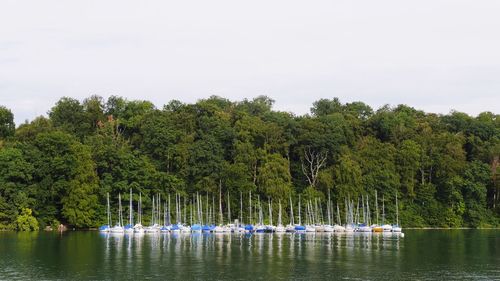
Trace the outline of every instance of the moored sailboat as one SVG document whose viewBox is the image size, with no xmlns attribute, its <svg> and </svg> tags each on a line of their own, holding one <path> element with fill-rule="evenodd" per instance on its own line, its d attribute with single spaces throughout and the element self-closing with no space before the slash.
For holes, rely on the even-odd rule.
<svg viewBox="0 0 500 281">
<path fill-rule="evenodd" d="M 119 194 L 119 202 L 118 221 L 117 225 L 113 226 L 110 230 L 111 233 L 115 233 L 122 234 L 124 233 L 123 223 L 122 212 L 121 198 L 121 194 Z"/>
<path fill-rule="evenodd" d="M 402 231 L 402 227 L 399 224 L 399 219 L 398 206 L 398 202 L 397 191 L 396 194 L 395 198 L 396 206 L 396 224 L 392 226 L 392 232 L 399 233 L 403 232 Z"/>
<path fill-rule="evenodd" d="M 107 225 L 103 225 L 99 227 L 99 231 L 105 233 L 106 233 L 110 232 L 111 226 L 111 219 L 110 206 L 109 197 L 109 193 L 107 193 Z"/>
<path fill-rule="evenodd" d="M 130 234 L 134 232 L 133 217 L 133 213 L 132 196 L 132 189 L 130 189 L 129 202 L 129 223 L 124 227 L 125 231 L 125 232 Z"/>
</svg>

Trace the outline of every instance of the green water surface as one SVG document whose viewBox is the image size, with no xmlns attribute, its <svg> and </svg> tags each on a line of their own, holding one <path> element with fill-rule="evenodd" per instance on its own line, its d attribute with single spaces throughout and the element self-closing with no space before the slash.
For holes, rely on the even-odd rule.
<svg viewBox="0 0 500 281">
<path fill-rule="evenodd" d="M 0 280 L 54 279 L 67 280 L 240 280 L 336 280 L 340 279 L 377 280 L 500 280 L 500 230 L 406 230 L 404 238 L 390 234 L 257 234 L 251 235 L 229 234 L 173 234 L 107 235 L 89 231 L 70 231 L 62 234 L 49 232 L 26 233 L 0 232 Z"/>
</svg>

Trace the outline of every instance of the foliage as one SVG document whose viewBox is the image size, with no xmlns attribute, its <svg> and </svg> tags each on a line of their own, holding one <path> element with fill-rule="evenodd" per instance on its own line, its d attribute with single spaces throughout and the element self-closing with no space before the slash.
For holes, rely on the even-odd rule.
<svg viewBox="0 0 500 281">
<path fill-rule="evenodd" d="M 4 106 L 0 106 L 0 140 L 9 137 L 13 135 L 15 131 L 14 117 L 11 111 L 5 107 Z"/>
<path fill-rule="evenodd" d="M 379 209 L 383 203 L 386 220 L 394 223 L 396 210 L 395 197 L 399 199 L 399 219 L 404 226 L 439 226 L 448 227 L 471 226 L 498 226 L 500 210 L 500 119 L 498 114 L 484 112 L 475 117 L 455 111 L 445 115 L 426 113 L 405 105 L 387 106 L 374 110 L 362 102 L 343 103 L 337 98 L 319 100 L 313 104 L 310 115 L 299 116 L 272 110 L 273 100 L 265 96 L 234 102 L 215 96 L 190 104 L 172 101 L 160 109 L 148 101 L 130 101 L 115 95 L 106 100 L 98 96 L 92 96 L 82 101 L 66 97 L 59 99 L 46 117 L 40 116 L 15 128 L 11 111 L 0 105 L 0 229 L 32 230 L 61 222 L 79 228 L 94 227 L 106 221 L 106 194 L 110 195 L 113 221 L 117 214 L 117 198 L 120 193 L 125 201 L 131 189 L 135 207 L 140 193 L 143 199 L 145 223 L 151 215 L 151 197 L 159 193 L 163 199 L 177 192 L 189 205 L 196 192 L 206 199 L 218 197 L 221 188 L 224 209 L 231 203 L 233 216 L 248 218 L 250 190 L 255 204 L 257 197 L 264 202 L 272 203 L 276 214 L 277 202 L 281 202 L 285 219 L 290 212 L 289 199 L 297 209 L 299 195 L 305 212 L 306 201 L 319 205 L 325 215 L 328 194 L 344 218 L 345 202 L 364 196 L 373 204 L 377 192 Z M 374 218 L 375 206 L 369 206 Z"/>
<path fill-rule="evenodd" d="M 35 217 L 32 216 L 32 210 L 28 208 L 23 208 L 20 215 L 18 216 L 16 220 L 17 230 L 22 231 L 35 231 L 39 230 L 39 227 L 38 222 Z"/>
</svg>

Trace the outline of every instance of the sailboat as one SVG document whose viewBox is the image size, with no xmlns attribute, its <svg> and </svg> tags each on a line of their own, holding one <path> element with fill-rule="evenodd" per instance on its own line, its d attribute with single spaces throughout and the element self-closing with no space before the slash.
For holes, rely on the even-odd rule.
<svg viewBox="0 0 500 281">
<path fill-rule="evenodd" d="M 316 232 L 315 221 L 314 221 L 315 219 L 313 215 L 312 204 L 309 199 L 307 202 L 306 200 L 306 220 L 305 231 L 308 232 Z"/>
<path fill-rule="evenodd" d="M 334 232 L 345 232 L 347 228 L 341 225 L 340 212 L 338 202 L 336 206 L 337 210 L 337 222 L 333 227 Z M 347 224 L 347 219 L 346 222 Z M 333 206 L 332 207 L 333 209 Z"/>
<path fill-rule="evenodd" d="M 396 206 L 396 224 L 392 226 L 392 232 L 394 232 L 398 233 L 402 232 L 402 228 L 399 225 L 399 219 L 398 206 L 398 202 L 397 191 L 396 194 L 395 198 Z"/>
<path fill-rule="evenodd" d="M 238 226 L 237 224 L 235 232 L 245 233 L 245 227 L 243 221 L 243 198 L 241 190 L 240 192 L 240 221 L 238 221 Z"/>
<path fill-rule="evenodd" d="M 314 207 L 311 201 L 310 203 L 311 215 L 313 219 L 313 225 L 316 233 L 317 232 L 324 232 L 324 226 L 322 218 L 321 204 L 319 202 L 319 208 L 318 205 L 318 200 L 316 197 L 314 200 Z"/>
<path fill-rule="evenodd" d="M 266 230 L 266 228 L 264 224 L 263 223 L 263 216 L 262 207 L 260 201 L 260 195 L 258 195 L 258 199 L 257 203 L 258 209 L 258 222 L 255 227 L 255 232 L 258 233 L 264 233 Z"/>
<path fill-rule="evenodd" d="M 164 203 L 163 214 L 163 224 L 160 228 L 160 232 L 166 233 L 170 231 L 170 227 L 167 224 L 167 202 Z"/>
<path fill-rule="evenodd" d="M 212 228 L 212 225 L 210 225 L 210 220 L 209 203 L 209 198 L 208 193 L 207 191 L 206 200 L 206 211 L 205 213 L 206 217 L 205 224 L 202 225 L 202 231 L 205 232 L 211 232 Z M 203 206 L 202 207 L 203 209 Z"/>
<path fill-rule="evenodd" d="M 157 217 L 155 203 L 155 196 L 153 196 L 152 201 L 152 209 L 150 226 L 146 227 L 145 228 L 145 232 L 148 233 L 156 233 L 160 231 L 160 228 L 158 224 L 157 223 Z M 157 204 L 158 206 L 158 203 Z"/>
<path fill-rule="evenodd" d="M 130 189 L 129 202 L 129 223 L 124 227 L 125 231 L 125 232 L 130 234 L 134 232 L 133 223 L 133 214 L 132 197 L 132 189 Z"/>
<path fill-rule="evenodd" d="M 170 231 L 173 232 L 180 232 L 181 230 L 180 225 L 181 227 L 180 219 L 181 221 L 181 217 L 179 203 L 178 195 L 176 192 L 175 196 L 175 200 L 176 202 L 175 206 L 176 222 L 175 224 L 171 224 L 170 227 Z M 169 199 L 169 210 L 170 208 L 170 197 Z"/>
<path fill-rule="evenodd" d="M 376 214 L 376 224 L 373 224 L 371 227 L 373 232 L 383 232 L 383 230 L 382 226 L 379 225 L 379 216 L 378 203 L 377 190 L 375 190 L 375 196 Z"/>
<path fill-rule="evenodd" d="M 295 229 L 294 221 L 293 206 L 291 196 L 291 194 L 289 198 L 290 204 L 290 222 L 286 227 L 286 232 L 293 232 L 297 231 Z"/>
<path fill-rule="evenodd" d="M 279 199 L 278 221 L 278 223 L 275 229 L 275 232 L 280 233 L 285 232 L 286 230 L 282 223 L 282 211 L 281 202 Z"/>
<path fill-rule="evenodd" d="M 252 223 L 252 202 L 251 197 L 252 199 L 251 190 L 249 193 L 249 219 L 248 223 L 244 228 L 246 233 L 249 233 L 254 231 L 254 227 Z"/>
<path fill-rule="evenodd" d="M 304 232 L 306 231 L 306 227 L 301 224 L 301 197 L 299 193 L 298 210 L 298 225 L 295 225 L 295 231 L 300 232 Z"/>
<path fill-rule="evenodd" d="M 346 221 L 345 228 L 345 232 L 350 233 L 354 232 L 355 231 L 354 222 L 353 205 L 353 201 L 352 203 L 349 197 L 348 199 L 345 199 L 345 211 Z"/>
<path fill-rule="evenodd" d="M 323 231 L 326 232 L 333 232 L 334 230 L 334 229 L 331 223 L 332 223 L 330 205 L 330 192 L 328 189 L 328 193 L 327 210 L 327 216 L 328 224 L 323 224 Z"/>
<path fill-rule="evenodd" d="M 269 198 L 268 200 L 268 207 L 269 219 L 269 223 L 270 224 L 266 225 L 266 232 L 275 232 L 276 228 L 277 227 L 273 225 L 272 206 L 272 202 Z"/>
<path fill-rule="evenodd" d="M 215 227 L 213 231 L 217 233 L 221 233 L 226 231 L 223 230 L 225 230 L 223 224 L 224 224 L 223 219 L 222 205 L 221 190 L 221 186 L 219 186 L 219 224 L 216 226 Z"/>
<path fill-rule="evenodd" d="M 138 221 L 134 226 L 134 233 L 138 233 L 140 234 L 144 233 L 144 228 L 142 225 L 142 196 L 140 192 L 139 196 L 138 207 L 137 205 L 138 211 Z"/>
<path fill-rule="evenodd" d="M 110 232 L 111 224 L 111 219 L 110 206 L 109 197 L 109 193 L 107 193 L 107 225 L 103 225 L 99 227 L 99 231 L 105 233 L 106 233 Z"/>
<path fill-rule="evenodd" d="M 359 225 L 358 231 L 361 232 L 372 232 L 372 230 L 370 226 L 369 225 L 369 212 L 368 197 L 367 195 L 366 202 L 366 207 L 365 205 L 364 198 L 362 195 L 362 205 L 363 219 L 363 223 Z"/>
<path fill-rule="evenodd" d="M 180 194 L 178 195 L 179 215 L 178 227 L 181 233 L 189 233 L 191 232 L 191 228 L 190 226 L 186 224 L 187 218 L 186 220 L 187 208 L 185 197 L 184 196 L 184 200 L 181 200 L 181 196 Z M 182 209 L 182 205 L 184 205 L 184 210 Z M 182 204 L 182 201 L 184 201 L 184 204 Z"/>
<path fill-rule="evenodd" d="M 113 226 L 110 230 L 111 233 L 124 233 L 123 223 L 122 212 L 121 198 L 121 194 L 119 194 L 119 208 L 118 217 L 118 221 L 117 225 Z"/>
<path fill-rule="evenodd" d="M 191 225 L 191 232 L 196 232 L 198 233 L 202 231 L 202 215 L 200 197 L 197 191 L 196 196 L 196 201 L 195 199 L 196 204 L 196 208 L 195 208 L 197 212 L 195 218 L 197 218 L 197 223 Z"/>
<path fill-rule="evenodd" d="M 392 230 L 392 225 L 388 224 L 385 223 L 385 199 L 383 194 L 382 205 L 382 228 L 383 232 L 391 232 Z"/>
</svg>

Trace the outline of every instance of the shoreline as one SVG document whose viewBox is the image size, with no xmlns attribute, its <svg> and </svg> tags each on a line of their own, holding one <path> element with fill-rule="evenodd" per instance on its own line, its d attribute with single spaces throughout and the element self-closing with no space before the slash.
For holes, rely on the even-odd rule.
<svg viewBox="0 0 500 281">
<path fill-rule="evenodd" d="M 403 227 L 403 230 L 500 230 L 500 227 L 476 228 L 472 227 L 458 227 L 454 228 L 438 227 Z M 100 229 L 96 228 L 85 228 L 83 229 L 68 229 L 64 231 L 53 230 L 47 231 L 48 230 L 29 231 L 32 232 L 58 232 L 79 231 L 97 231 Z M 0 232 L 20 232 L 20 231 L 4 229 L 0 229 Z"/>
</svg>

